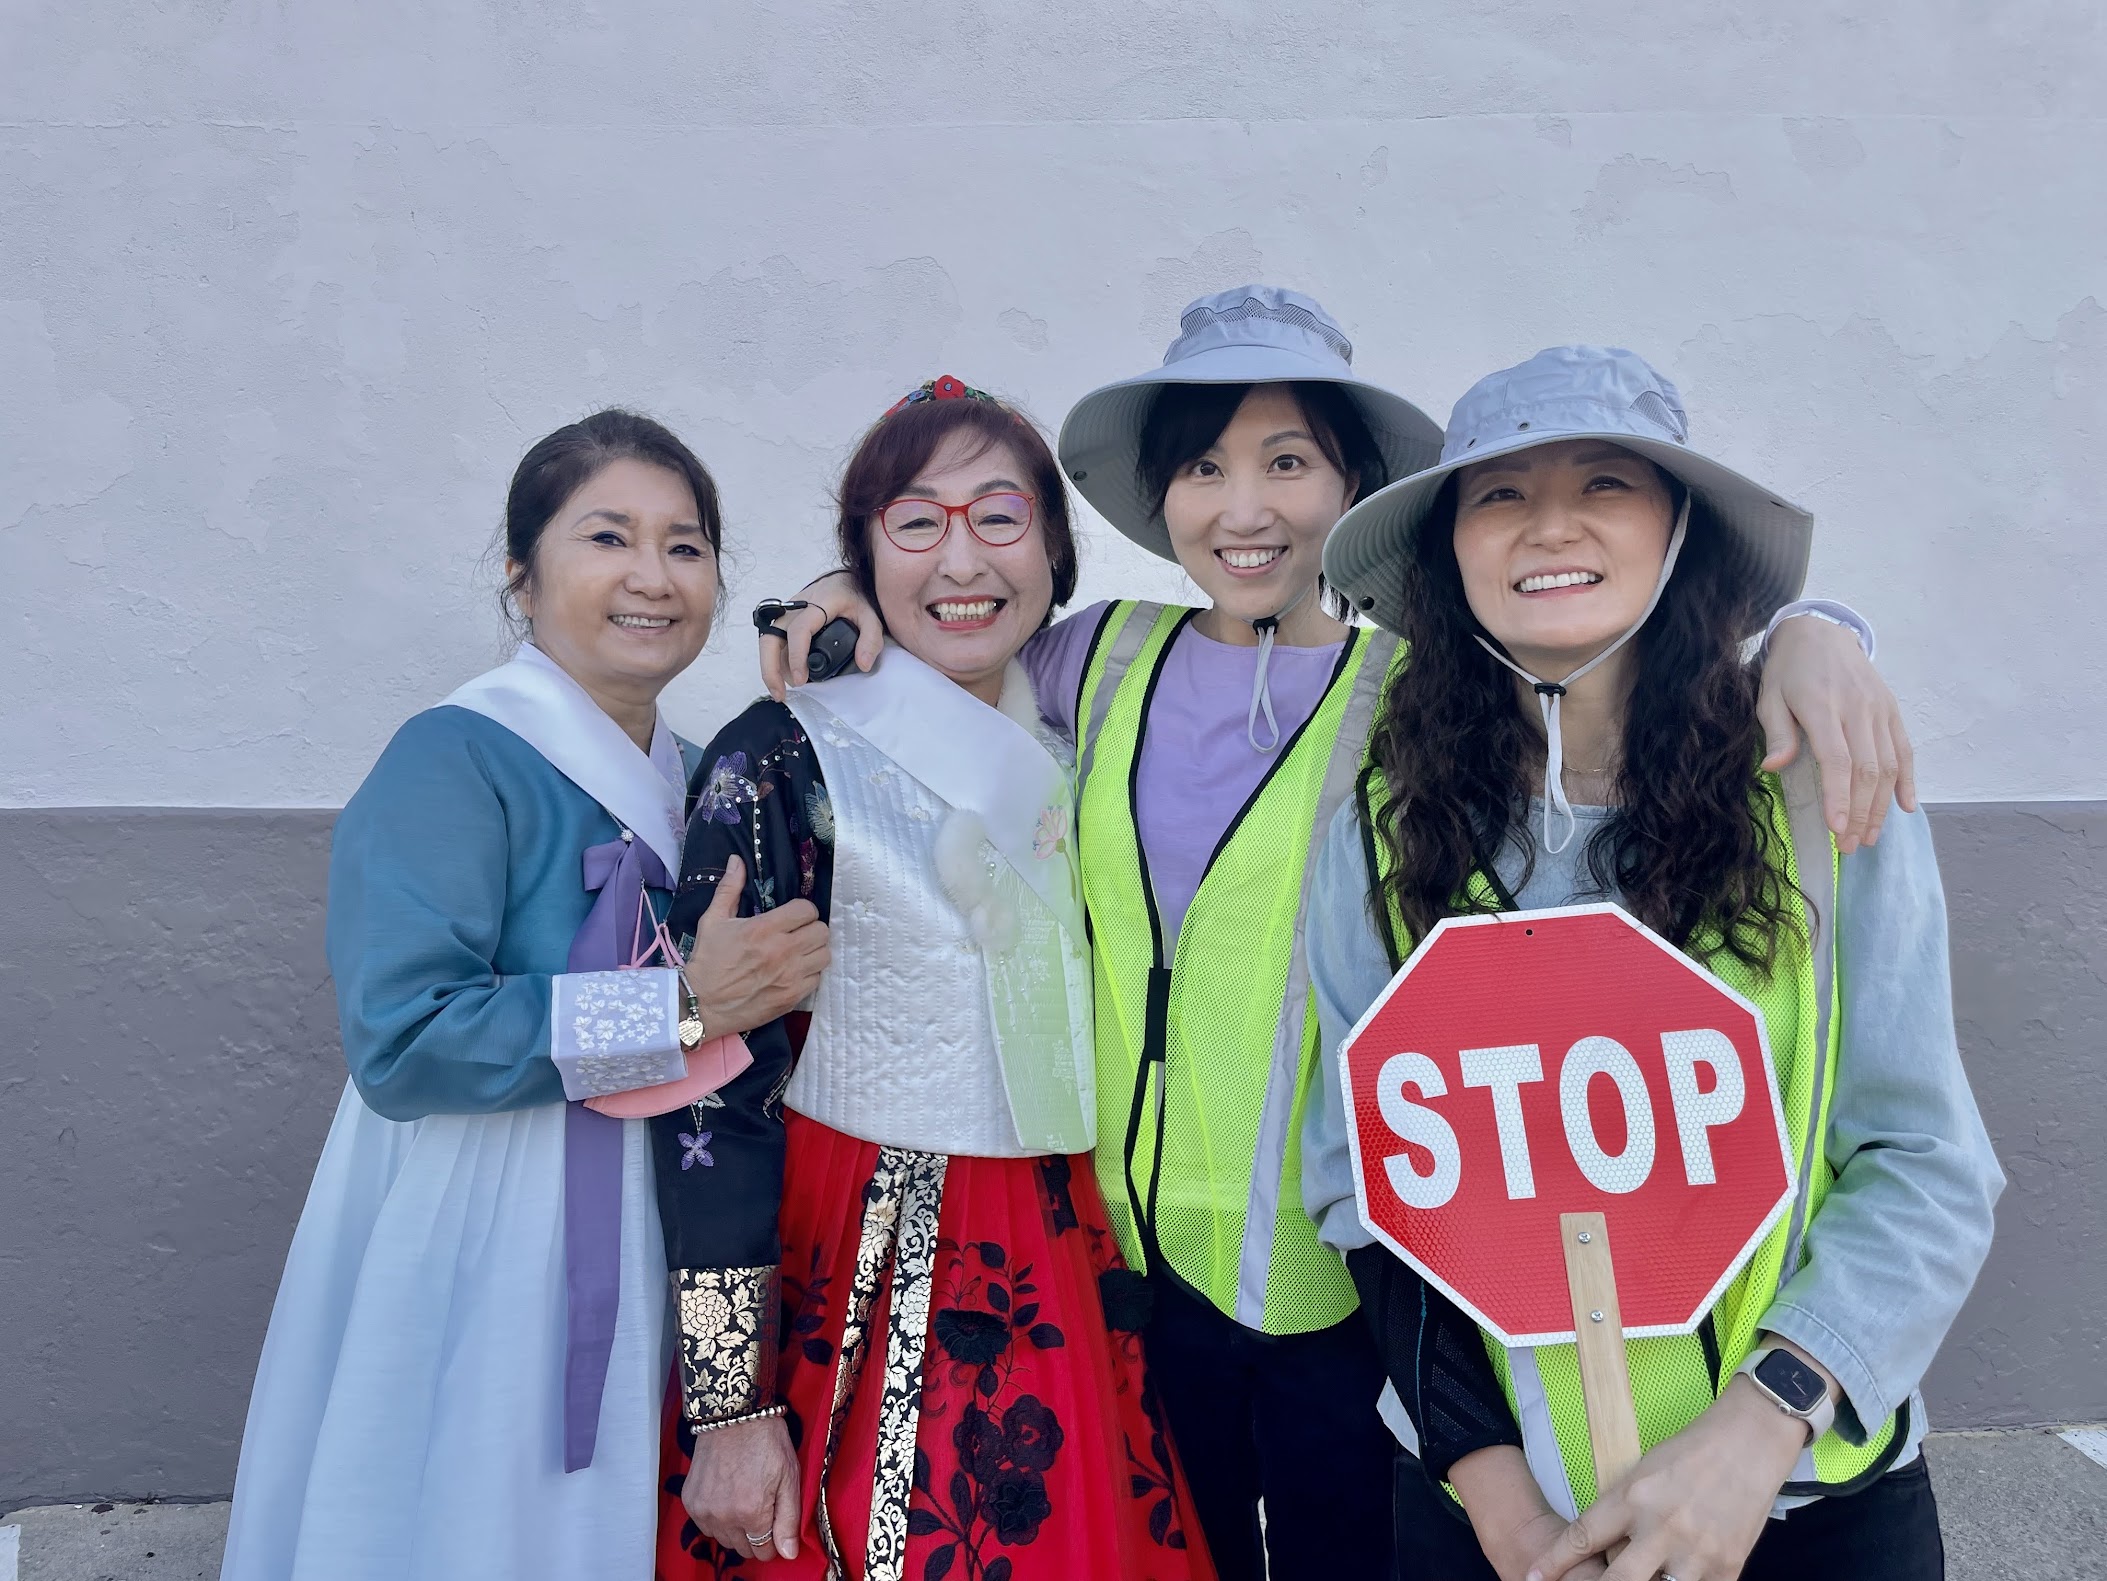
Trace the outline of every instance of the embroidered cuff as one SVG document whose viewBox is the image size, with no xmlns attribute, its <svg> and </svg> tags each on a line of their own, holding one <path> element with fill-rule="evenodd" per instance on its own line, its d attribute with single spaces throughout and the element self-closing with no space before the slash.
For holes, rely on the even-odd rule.
<svg viewBox="0 0 2107 1581">
<path fill-rule="evenodd" d="M 580 1101 L 676 1080 L 685 1075 L 686 1067 L 679 1039 L 678 973 L 671 969 L 647 969 L 557 974 L 553 979 L 551 1052 L 569 1100 Z"/>
<path fill-rule="evenodd" d="M 780 1294 L 779 1268 L 771 1266 L 727 1269 L 677 1269 L 674 1274 L 684 1418 L 691 1424 L 719 1421 L 755 1411 L 774 1403 Z"/>
<path fill-rule="evenodd" d="M 1874 631 L 1869 621 L 1848 605 L 1838 601 L 1817 599 L 1802 599 L 1784 606 L 1773 615 L 1765 631 L 1762 646 L 1767 649 L 1779 626 L 1786 620 L 1801 616 L 1810 616 L 1844 628 L 1856 635 L 1869 661 L 1875 657 L 1876 644 Z"/>
</svg>

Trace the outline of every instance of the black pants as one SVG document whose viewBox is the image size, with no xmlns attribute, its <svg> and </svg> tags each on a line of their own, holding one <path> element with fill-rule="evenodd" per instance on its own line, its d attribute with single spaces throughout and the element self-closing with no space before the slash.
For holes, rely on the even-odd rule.
<svg viewBox="0 0 2107 1581">
<path fill-rule="evenodd" d="M 1921 1452 L 1918 1459 L 1853 1495 L 1823 1499 L 1768 1523 L 1741 1572 L 1741 1581 L 1941 1581 L 1945 1574 L 1944 1549 L 1928 1470 Z M 1396 1486 L 1398 1574 L 1401 1581 L 1497 1581 L 1497 1574 L 1483 1557 L 1471 1529 L 1412 1458 L 1398 1456 Z"/>
<path fill-rule="evenodd" d="M 1388 1580 L 1392 1572 L 1392 1458 L 1397 1445 L 1375 1410 L 1385 1377 L 1366 1323 L 1358 1312 L 1330 1330 L 1273 1338 L 1245 1328 L 1166 1278 L 1150 1278 L 1155 1308 L 1147 1333 L 1147 1360 L 1221 1581 L 1302 1581 L 1306 1578 Z"/>
</svg>

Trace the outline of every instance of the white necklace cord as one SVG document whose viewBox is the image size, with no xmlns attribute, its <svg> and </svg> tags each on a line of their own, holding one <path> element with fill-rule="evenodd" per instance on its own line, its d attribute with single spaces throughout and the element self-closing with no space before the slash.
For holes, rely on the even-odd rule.
<svg viewBox="0 0 2107 1581">
<path fill-rule="evenodd" d="M 1546 739 L 1543 840 L 1547 853 L 1562 853 L 1571 843 L 1580 822 L 1562 785 L 1563 759 L 1560 704 L 1569 687 L 1611 657 L 1643 627 L 1659 603 L 1675 567 L 1686 536 L 1690 502 L 1685 495 L 1653 593 L 1637 620 L 1610 644 L 1559 682 L 1543 681 L 1512 660 L 1482 634 L 1474 639 L 1494 658 L 1533 687 L 1542 717 Z M 1564 819 L 1563 834 L 1554 839 L 1552 824 L 1554 811 Z"/>
<path fill-rule="evenodd" d="M 1314 584 L 1273 615 L 1250 622 L 1258 637 L 1257 662 L 1252 699 L 1247 717 L 1247 739 L 1255 751 L 1269 754 L 1278 748 L 1281 737 L 1268 685 L 1269 662 L 1280 623 L 1306 599 L 1314 588 Z M 1256 724 L 1262 712 L 1270 734 L 1270 740 L 1261 743 L 1256 733 Z"/>
</svg>

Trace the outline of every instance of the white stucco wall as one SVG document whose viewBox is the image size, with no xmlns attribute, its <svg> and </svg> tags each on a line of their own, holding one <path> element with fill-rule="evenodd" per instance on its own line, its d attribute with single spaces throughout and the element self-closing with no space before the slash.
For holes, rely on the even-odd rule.
<svg viewBox="0 0 2107 1581">
<path fill-rule="evenodd" d="M 1474 377 L 1553 341 L 1591 338 L 1640 348 L 1682 383 L 1700 441 L 1818 511 L 1814 586 L 1868 611 L 1920 742 L 1925 790 L 1939 799 L 2107 796 L 2096 570 L 2107 484 L 2107 27 L 2094 0 L 1921 0 L 1846 11 L 1816 0 L 1632 0 L 1572 10 L 1506 3 L 923 0 L 918 5 L 522 0 L 127 5 L 110 0 L 0 0 L 0 804 L 331 805 L 346 796 L 396 723 L 490 661 L 499 638 L 483 554 L 517 455 L 545 430 L 604 403 L 636 404 L 673 424 L 718 474 L 737 551 L 731 620 L 671 701 L 677 724 L 704 733 L 753 693 L 746 603 L 794 586 L 823 553 L 826 487 L 853 434 L 907 385 L 944 370 L 1022 401 L 1051 427 L 1082 390 L 1156 360 L 1189 296 L 1259 276 L 1316 293 L 1355 336 L 1361 368 L 1441 412 Z M 1085 593 L 1177 590 L 1178 579 L 1101 529 L 1088 545 Z"/>
</svg>

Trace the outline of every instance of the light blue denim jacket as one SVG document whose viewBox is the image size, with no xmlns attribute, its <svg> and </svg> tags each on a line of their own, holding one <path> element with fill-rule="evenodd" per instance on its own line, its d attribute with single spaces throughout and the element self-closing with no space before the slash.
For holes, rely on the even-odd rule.
<svg viewBox="0 0 2107 1581">
<path fill-rule="evenodd" d="M 2004 1183 L 1961 1062 L 1953 1020 L 1945 906 L 1928 821 L 1898 810 L 1887 819 L 1879 844 L 1842 858 L 1837 910 L 1840 1052 L 1826 1147 L 1836 1180 L 1806 1235 L 1806 1262 L 1780 1293 L 1761 1325 L 1819 1359 L 1841 1383 L 1838 1430 L 1855 1442 L 1906 1401 L 1913 1404 L 1908 1458 L 1925 1429 L 1918 1385 L 1974 1282 L 1991 1240 L 1994 1203 Z M 1325 1055 L 1303 1124 L 1303 1198 L 1324 1242 L 1344 1251 L 1373 1241 L 1357 1216 L 1336 1049 L 1393 975 L 1367 903 L 1367 876 L 1356 808 L 1349 801 L 1335 818 L 1319 854 L 1308 918 L 1308 947 Z M 1495 863 L 1521 907 L 1534 909 L 1603 899 L 1587 889 L 1586 838 L 1609 814 L 1606 808 L 1579 808 L 1583 827 L 1561 855 L 1550 855 L 1540 845 L 1541 803 Z M 1535 849 L 1535 870 L 1522 888 L 1523 839 Z"/>
</svg>

